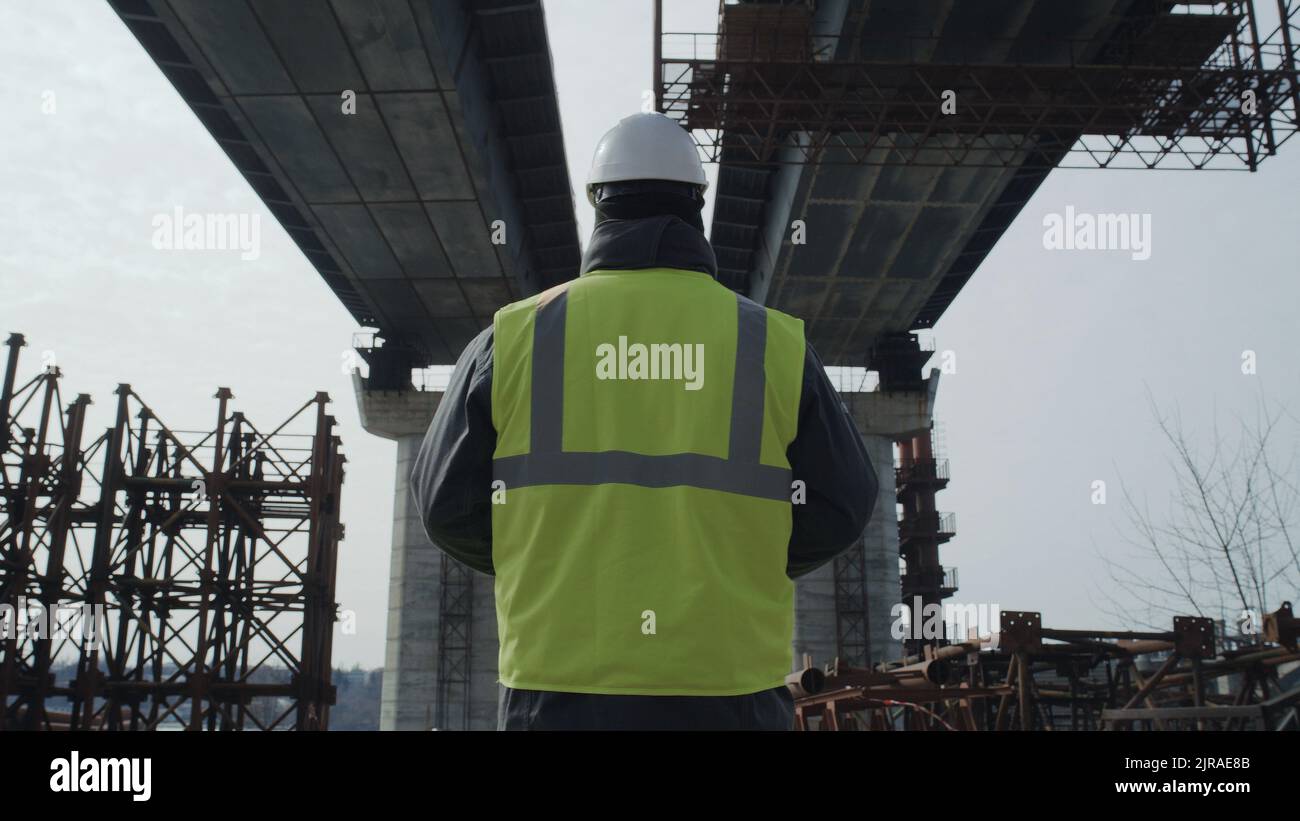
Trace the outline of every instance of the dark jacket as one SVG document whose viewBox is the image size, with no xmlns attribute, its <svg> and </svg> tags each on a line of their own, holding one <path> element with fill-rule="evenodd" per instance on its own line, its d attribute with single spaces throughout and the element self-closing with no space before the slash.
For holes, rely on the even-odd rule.
<svg viewBox="0 0 1300 821">
<path fill-rule="evenodd" d="M 473 569 L 492 575 L 491 486 L 496 433 L 491 420 L 493 332 L 490 326 L 472 340 L 458 360 L 445 393 L 413 465 L 411 487 L 431 542 Z M 793 479 L 805 482 L 806 503 L 793 505 L 787 573 L 793 579 L 818 568 L 852 545 L 864 530 L 877 498 L 877 479 L 859 434 L 811 345 L 806 348 L 797 433 L 787 452 Z M 788 728 L 793 714 L 785 688 L 736 697 L 683 697 L 588 695 L 503 689 L 498 719 L 502 728 L 673 726 L 674 721 L 701 728 Z M 660 267 L 705 271 L 716 278 L 716 261 L 705 236 L 675 216 L 625 220 L 609 219 L 596 226 L 581 270 L 631 270 Z"/>
</svg>

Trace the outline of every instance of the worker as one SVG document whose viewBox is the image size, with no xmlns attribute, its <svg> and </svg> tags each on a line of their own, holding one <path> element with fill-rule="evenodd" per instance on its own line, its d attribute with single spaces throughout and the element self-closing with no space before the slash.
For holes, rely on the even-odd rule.
<svg viewBox="0 0 1300 821">
<path fill-rule="evenodd" d="M 662 113 L 641 113 L 624 118 L 598 142 L 586 189 L 597 220 L 577 278 L 504 307 L 462 353 L 412 468 L 413 497 L 431 542 L 476 571 L 494 575 L 499 644 L 498 729 L 791 729 L 794 703 L 784 681 L 792 666 L 794 579 L 828 562 L 860 538 L 876 501 L 877 480 L 857 430 L 804 333 L 802 321 L 751 301 L 721 284 L 701 216 L 707 182 L 692 136 Z"/>
</svg>

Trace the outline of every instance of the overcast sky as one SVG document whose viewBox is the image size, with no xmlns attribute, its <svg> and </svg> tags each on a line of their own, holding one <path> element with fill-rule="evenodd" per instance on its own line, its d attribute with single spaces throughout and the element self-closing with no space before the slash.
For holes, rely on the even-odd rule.
<svg viewBox="0 0 1300 821">
<path fill-rule="evenodd" d="M 1260 395 L 1281 408 L 1299 407 L 1296 310 L 1300 297 L 1296 206 L 1300 180 L 1300 140 L 1252 173 L 1057 170 L 1051 175 L 941 320 L 934 337 L 957 371 L 942 378 L 938 414 L 953 480 L 938 507 L 958 514 L 958 537 L 944 549 L 944 562 L 960 568 L 960 600 L 1043 612 L 1046 626 L 1116 626 L 1098 607 L 1108 586 L 1102 554 L 1115 553 L 1124 524 L 1119 479 L 1159 508 L 1170 493 L 1169 472 L 1145 394 L 1180 412 L 1202 442 L 1216 411 L 1221 423 L 1253 410 Z M 64 392 L 93 394 L 91 432 L 108 425 L 115 384 L 128 381 L 172 428 L 210 428 L 216 386 L 232 387 L 236 405 L 262 426 L 272 426 L 319 390 L 330 392 L 348 459 L 338 590 L 341 607 L 357 612 L 357 634 L 337 638 L 337 663 L 382 666 L 390 544 L 395 445 L 361 431 L 344 359 L 357 326 L 105 2 L 90 0 L 0 3 L 0 331 L 27 334 L 26 374 L 50 351 L 64 371 Z M 620 117 L 638 109 L 651 80 L 650 2 L 546 2 L 568 157 L 576 193 L 597 138 Z M 261 257 L 244 262 L 237 251 L 158 251 L 152 246 L 153 218 L 180 205 L 187 211 L 261 214 Z M 1043 246 L 1044 216 L 1079 211 L 1151 214 L 1151 258 L 1137 262 L 1126 252 L 1047 251 Z M 668 3 L 666 29 L 710 31 L 716 22 L 713 3 Z M 591 210 L 582 196 L 575 198 L 583 241 L 591 229 Z M 1107 481 L 1108 504 L 1092 505 L 1092 482 Z M 1254 350 L 1259 371 L 1243 376 L 1240 357 Z M 1296 448 L 1294 423 L 1277 445 L 1289 456 Z"/>
</svg>

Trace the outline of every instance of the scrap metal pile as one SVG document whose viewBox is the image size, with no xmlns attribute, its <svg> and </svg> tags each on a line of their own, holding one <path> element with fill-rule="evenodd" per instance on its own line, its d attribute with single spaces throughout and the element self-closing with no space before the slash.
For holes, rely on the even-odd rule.
<svg viewBox="0 0 1300 821">
<path fill-rule="evenodd" d="M 1216 640 L 1215 622 L 1208 618 L 1174 617 L 1172 630 L 1146 632 L 1048 629 L 1037 612 L 1001 612 L 1000 633 L 990 638 L 927 648 L 924 654 L 864 669 L 832 663 L 823 671 L 810 667 L 792 676 L 788 686 L 796 696 L 796 726 L 805 730 L 1300 730 L 1300 654 L 1297 650 L 1297 622 L 1287 601 L 1277 611 L 1264 616 L 1262 633 Z"/>
<path fill-rule="evenodd" d="M 231 391 L 219 389 L 215 428 L 200 433 L 169 429 L 127 384 L 117 387 L 113 425 L 86 443 L 87 394 L 63 406 L 58 368 L 48 365 L 23 384 L 17 378 L 22 335 L 11 335 L 0 401 L 0 627 L 0 729 L 325 729 L 335 692 L 330 680 L 341 484 L 345 461 L 321 392 L 267 434 L 230 406 Z"/>
</svg>

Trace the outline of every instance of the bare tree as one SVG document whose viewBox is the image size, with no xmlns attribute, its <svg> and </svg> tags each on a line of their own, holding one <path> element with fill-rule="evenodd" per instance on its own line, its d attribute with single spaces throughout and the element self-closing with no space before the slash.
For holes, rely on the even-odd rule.
<svg viewBox="0 0 1300 821">
<path fill-rule="evenodd" d="M 1300 587 L 1300 556 L 1296 544 L 1300 490 L 1296 482 L 1295 435 L 1287 435 L 1296 418 L 1260 400 L 1254 419 L 1238 419 L 1234 437 L 1224 437 L 1216 418 L 1208 442 L 1197 442 L 1184 426 L 1180 412 L 1163 413 L 1148 392 L 1150 406 L 1168 452 L 1166 460 L 1175 483 L 1164 512 L 1153 512 L 1145 498 L 1138 499 L 1120 481 L 1128 528 L 1121 536 L 1130 548 L 1126 557 L 1104 556 L 1113 588 L 1102 593 L 1109 613 L 1131 624 L 1138 620 L 1153 628 L 1168 629 L 1172 615 L 1195 615 L 1221 620 L 1230 631 L 1240 625 L 1245 613 L 1262 614 L 1293 598 Z"/>
</svg>

